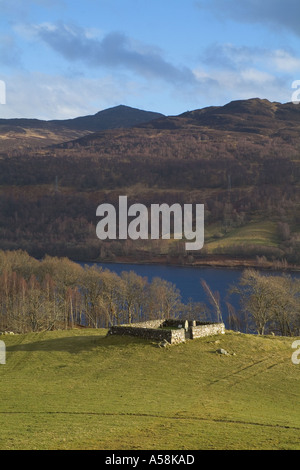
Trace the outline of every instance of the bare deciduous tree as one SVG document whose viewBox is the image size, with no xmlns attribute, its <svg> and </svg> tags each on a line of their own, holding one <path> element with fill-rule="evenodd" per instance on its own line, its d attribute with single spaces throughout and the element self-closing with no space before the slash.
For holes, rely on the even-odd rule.
<svg viewBox="0 0 300 470">
<path fill-rule="evenodd" d="M 219 292 L 212 292 L 206 281 L 202 279 L 201 284 L 208 297 L 209 301 L 211 304 L 215 312 L 216 316 L 218 322 L 223 322 L 222 315 L 222 313 L 220 303 L 220 296 Z"/>
</svg>

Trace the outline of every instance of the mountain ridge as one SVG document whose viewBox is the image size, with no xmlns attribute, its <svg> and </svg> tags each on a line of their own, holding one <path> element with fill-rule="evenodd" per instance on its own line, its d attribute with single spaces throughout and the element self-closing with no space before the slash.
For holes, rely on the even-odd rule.
<svg viewBox="0 0 300 470">
<path fill-rule="evenodd" d="M 229 136 L 239 139 L 242 134 L 251 139 L 262 138 L 268 139 L 281 138 L 284 142 L 295 138 L 300 140 L 300 108 L 292 103 L 271 102 L 265 99 L 252 98 L 247 100 L 238 100 L 232 101 L 223 106 L 213 106 L 197 109 L 172 116 L 161 116 L 150 121 L 141 123 L 131 127 L 132 138 L 138 139 L 150 132 L 154 132 L 161 138 L 161 132 L 170 133 L 182 133 L 194 135 L 199 134 L 207 138 L 219 140 Z M 86 146 L 93 145 L 102 140 L 105 131 L 97 131 L 74 140 L 74 144 Z M 113 129 L 107 136 L 109 140 L 114 139 Z M 60 144 L 64 147 L 73 145 L 71 141 Z"/>
<path fill-rule="evenodd" d="M 244 100 L 235 100 L 221 106 L 211 106 L 200 108 L 174 115 L 166 115 L 153 111 L 147 111 L 120 104 L 100 111 L 92 115 L 79 116 L 74 118 L 58 120 L 44 120 L 32 118 L 0 118 L 0 132 L 3 136 L 7 132 L 15 132 L 26 137 L 26 129 L 38 129 L 51 132 L 61 130 L 80 132 L 79 138 L 85 135 L 113 129 L 143 128 L 152 129 L 163 129 L 174 130 L 193 126 L 210 128 L 225 131 L 247 132 L 263 134 L 265 129 L 276 131 L 282 129 L 284 124 L 294 128 L 300 128 L 300 108 L 292 103 L 271 102 L 267 99 L 252 98 Z"/>
<path fill-rule="evenodd" d="M 14 125 L 26 127 L 38 127 L 42 128 L 59 126 L 83 130 L 92 130 L 88 124 L 89 123 L 95 127 L 95 121 L 98 122 L 98 128 L 100 124 L 99 130 L 101 130 L 102 121 L 103 121 L 102 117 L 107 118 L 107 117 L 111 118 L 113 114 L 121 116 L 115 123 L 118 128 L 121 123 L 126 127 L 131 126 L 133 121 L 142 121 L 164 116 L 163 114 L 151 111 L 142 110 L 121 104 L 119 105 L 102 110 L 92 115 L 79 116 L 74 118 L 64 119 L 45 120 L 36 118 L 0 118 L 0 126 L 5 125 Z M 104 128 L 114 128 L 112 127 L 108 127 L 104 123 Z"/>
<path fill-rule="evenodd" d="M 74 129 L 81 130 L 97 131 L 111 129 L 126 128 L 131 127 L 142 122 L 147 122 L 165 115 L 155 112 L 143 110 L 120 104 L 120 105 L 102 110 L 93 115 L 82 116 L 75 118 L 61 121 L 55 120 L 49 121 L 53 124 L 59 124 L 63 123 L 64 126 Z"/>
<path fill-rule="evenodd" d="M 54 145 L 59 143 L 78 139 L 91 133 L 112 129 L 127 129 L 139 124 L 164 116 L 160 113 L 142 110 L 123 105 L 120 105 L 100 111 L 93 115 L 82 116 L 70 119 L 60 120 L 45 120 L 26 118 L 22 118 L 0 119 L 0 135 L 1 149 L 5 151 L 15 149 Z"/>
<path fill-rule="evenodd" d="M 39 259 L 46 254 L 86 261 L 154 262 L 195 265 L 221 263 L 237 266 L 291 267 L 300 266 L 300 152 L 300 108 L 291 103 L 283 104 L 258 99 L 233 101 L 224 106 L 207 108 L 191 111 L 178 116 L 166 116 L 129 128 L 110 129 L 96 132 L 66 129 L 62 132 L 32 129 L 18 129 L 14 134 L 14 151 L 7 151 L 1 129 L 0 188 L 0 249 L 23 249 Z M 147 243 L 142 240 L 102 241 L 95 239 L 96 207 L 101 203 L 116 204 L 120 194 L 127 194 L 131 203 L 152 204 L 205 204 L 205 247 L 197 253 L 187 253 L 177 240 L 163 240 L 164 244 Z"/>
<path fill-rule="evenodd" d="M 188 111 L 177 116 L 167 116 L 169 123 L 176 127 L 181 124 L 186 126 L 191 124 L 201 127 L 209 127 L 218 130 L 230 130 L 239 132 L 251 129 L 257 133 L 264 133 L 263 129 L 277 130 L 287 123 L 292 127 L 300 127 L 300 108 L 292 103 L 288 103 L 270 102 L 269 100 L 257 98 L 253 98 L 245 100 L 238 100 L 232 101 L 222 106 L 212 106 Z M 141 124 L 140 127 L 154 127 L 160 123 L 156 120 L 152 123 Z"/>
</svg>

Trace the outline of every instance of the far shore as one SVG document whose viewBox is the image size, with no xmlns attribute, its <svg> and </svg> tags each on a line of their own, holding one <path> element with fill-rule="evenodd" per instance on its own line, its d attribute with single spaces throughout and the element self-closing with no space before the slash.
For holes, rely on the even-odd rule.
<svg viewBox="0 0 300 470">
<path fill-rule="evenodd" d="M 178 258 L 172 258 L 165 255 L 151 257 L 139 258 L 133 256 L 115 257 L 112 259 L 100 259 L 88 261 L 90 263 L 121 264 L 154 265 L 159 265 L 183 267 L 208 267 L 233 269 L 238 268 L 249 268 L 274 271 L 296 272 L 300 271 L 300 266 L 286 263 L 277 260 L 273 261 L 262 261 L 254 259 L 230 258 L 223 256 L 215 256 L 204 258 L 192 262 L 184 261 L 179 263 Z M 85 262 L 82 260 L 76 260 L 80 262 Z"/>
</svg>

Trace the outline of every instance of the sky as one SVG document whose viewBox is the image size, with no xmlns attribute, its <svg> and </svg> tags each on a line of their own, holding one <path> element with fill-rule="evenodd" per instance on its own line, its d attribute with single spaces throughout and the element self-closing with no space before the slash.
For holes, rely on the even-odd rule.
<svg viewBox="0 0 300 470">
<path fill-rule="evenodd" d="M 120 104 L 168 115 L 177 115 L 189 110 L 225 104 L 231 101 L 258 97 L 279 102 L 290 102 L 295 91 L 292 87 L 293 82 L 300 79 L 300 4 L 299 0 L 59 0 L 0 0 L 0 118 L 13 118 L 66 119 L 91 114 Z"/>
</svg>

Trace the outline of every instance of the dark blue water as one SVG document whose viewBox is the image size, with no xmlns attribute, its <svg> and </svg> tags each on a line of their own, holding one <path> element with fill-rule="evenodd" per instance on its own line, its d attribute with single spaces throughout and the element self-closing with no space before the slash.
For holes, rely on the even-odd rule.
<svg viewBox="0 0 300 470">
<path fill-rule="evenodd" d="M 219 291 L 222 298 L 225 298 L 228 289 L 231 284 L 237 283 L 243 271 L 238 269 L 232 270 L 209 268 L 177 267 L 175 266 L 148 265 L 126 264 L 101 264 L 101 266 L 119 274 L 123 271 L 134 271 L 139 275 L 148 278 L 149 282 L 155 277 L 159 277 L 168 281 L 176 285 L 180 292 L 182 297 L 182 301 L 187 302 L 190 298 L 194 301 L 201 301 L 205 300 L 205 295 L 201 283 L 201 279 L 204 279 L 213 291 Z"/>
<path fill-rule="evenodd" d="M 214 292 L 219 292 L 223 317 L 226 324 L 227 312 L 226 300 L 230 302 L 236 310 L 239 310 L 239 301 L 237 295 L 229 295 L 228 291 L 232 285 L 237 285 L 244 269 L 219 268 L 201 267 L 183 267 L 156 265 L 124 264 L 112 263 L 98 263 L 96 264 L 119 274 L 123 271 L 134 271 L 139 275 L 147 278 L 149 282 L 155 277 L 159 277 L 168 281 L 175 285 L 180 291 L 183 303 L 187 303 L 189 299 L 198 302 L 204 302 L 209 306 L 209 301 L 205 293 L 201 284 L 201 279 L 205 280 L 210 288 Z M 278 271 L 270 272 L 269 270 L 266 274 L 278 275 L 283 274 Z M 300 278 L 300 272 L 293 272 L 290 276 Z"/>
</svg>

